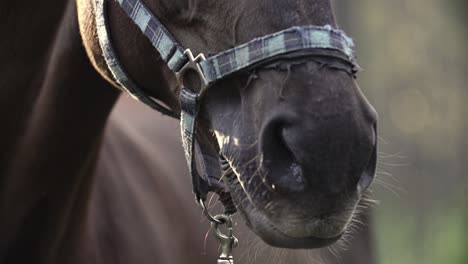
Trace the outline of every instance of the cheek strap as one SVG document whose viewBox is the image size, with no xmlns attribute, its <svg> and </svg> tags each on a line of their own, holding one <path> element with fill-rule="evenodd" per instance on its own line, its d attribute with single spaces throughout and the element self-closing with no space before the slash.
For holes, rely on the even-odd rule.
<svg viewBox="0 0 468 264">
<path fill-rule="evenodd" d="M 204 172 L 205 174 L 203 178 L 197 170 L 195 154 L 195 146 L 198 146 L 198 152 L 201 156 L 202 167 L 206 168 L 210 161 L 206 160 L 208 158 L 212 156 L 208 153 L 203 153 L 205 152 L 203 148 L 196 144 L 197 130 L 197 120 L 199 109 L 199 95 L 184 87 L 183 87 L 180 93 L 181 111 L 181 117 L 180 121 L 182 142 L 189 172 L 192 177 L 192 182 L 193 190 L 197 202 L 200 206 L 204 207 L 202 203 L 206 200 L 208 192 L 215 192 L 220 196 L 220 200 L 223 204 L 225 209 L 225 214 L 229 215 L 234 214 L 236 210 L 229 192 L 226 192 L 223 187 L 219 182 L 212 182 L 216 179 L 220 180 L 214 175 L 208 175 L 212 171 L 205 169 Z"/>
</svg>

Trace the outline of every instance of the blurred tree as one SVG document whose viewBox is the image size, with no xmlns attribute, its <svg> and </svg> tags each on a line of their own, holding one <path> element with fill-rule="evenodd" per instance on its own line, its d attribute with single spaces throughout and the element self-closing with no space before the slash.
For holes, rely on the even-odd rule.
<svg viewBox="0 0 468 264">
<path fill-rule="evenodd" d="M 376 210 L 380 251 L 383 263 L 429 263 L 468 264 L 468 252 L 463 248 L 468 242 L 468 215 L 464 212 L 468 206 L 468 180 L 466 176 L 468 169 L 467 159 L 468 155 L 468 109 L 465 105 L 468 97 L 468 48 L 468 0 L 445 1 L 441 0 L 353 0 L 333 0 L 340 26 L 353 36 L 357 45 L 359 61 L 365 70 L 358 78 L 363 91 L 379 112 L 380 153 L 378 178 L 373 188 L 377 190 L 375 197 L 383 202 Z M 388 176 L 387 171 L 392 172 L 393 176 Z M 398 157 L 407 156 L 406 160 Z"/>
<path fill-rule="evenodd" d="M 464 43 L 468 42 L 468 27 L 465 25 L 468 25 L 468 1 L 464 0 L 454 0 L 454 4 L 450 7 L 454 8 L 451 10 L 456 16 L 457 22 L 463 25 Z M 466 245 L 468 244 L 468 213 L 465 208 L 468 208 L 468 188 L 467 183 L 462 190 L 461 200 L 465 202 L 460 207 L 465 209 L 463 214 L 464 218 L 463 230 L 464 238 L 463 244 Z M 461 157 L 468 158 L 468 140 L 463 141 L 463 152 L 461 153 Z M 465 48 L 465 54 L 461 54 L 466 58 L 462 69 L 468 70 L 468 50 Z M 462 263 L 468 263 L 468 250 L 463 250 Z M 468 122 L 465 122 L 464 131 L 464 135 L 468 135 Z M 463 91 L 464 93 L 463 98 L 468 98 L 468 93 L 467 89 L 468 87 L 464 87 Z M 467 116 L 468 112 L 465 106 L 464 111 L 465 116 Z"/>
</svg>

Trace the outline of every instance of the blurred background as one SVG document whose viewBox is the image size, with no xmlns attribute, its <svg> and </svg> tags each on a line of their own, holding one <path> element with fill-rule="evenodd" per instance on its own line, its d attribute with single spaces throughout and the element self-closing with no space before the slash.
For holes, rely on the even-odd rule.
<svg viewBox="0 0 468 264">
<path fill-rule="evenodd" d="M 468 169 L 468 140 L 465 136 L 468 132 L 468 111 L 466 106 L 468 74 L 468 53 L 467 49 L 468 33 L 468 0 L 391 0 L 334 0 L 335 8 L 340 26 L 355 39 L 359 62 L 364 70 L 357 78 L 363 91 L 379 113 L 380 155 L 377 181 L 373 186 L 374 198 L 381 202 L 374 210 L 379 258 L 382 264 L 446 263 L 455 264 L 468 264 L 468 198 L 468 180 L 466 176 Z"/>
</svg>

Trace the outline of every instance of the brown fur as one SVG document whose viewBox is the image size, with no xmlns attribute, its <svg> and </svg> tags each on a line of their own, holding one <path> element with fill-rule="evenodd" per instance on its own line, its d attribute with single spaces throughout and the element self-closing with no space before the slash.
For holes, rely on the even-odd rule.
<svg viewBox="0 0 468 264">
<path fill-rule="evenodd" d="M 7 15 L 2 16 L 3 36 L 0 44 L 2 61 L 0 96 L 2 130 L 0 135 L 2 149 L 0 163 L 1 172 L 0 213 L 0 263 L 59 263 L 70 262 L 84 227 L 83 217 L 77 217 L 86 215 L 93 170 L 104 126 L 118 93 L 102 80 L 89 63 L 82 47 L 76 19 L 75 2 L 53 1 L 45 6 L 37 2 L 28 5 L 3 3 L 1 10 L 6 10 Z"/>
</svg>

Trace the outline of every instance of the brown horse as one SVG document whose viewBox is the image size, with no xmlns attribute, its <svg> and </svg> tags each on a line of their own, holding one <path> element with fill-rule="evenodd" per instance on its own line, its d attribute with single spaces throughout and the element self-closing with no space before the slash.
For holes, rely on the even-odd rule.
<svg viewBox="0 0 468 264">
<path fill-rule="evenodd" d="M 0 8 L 2 36 L 0 43 L 0 100 L 1 128 L 0 179 L 0 263 L 149 263 L 155 261 L 162 263 L 205 263 L 213 255 L 201 256 L 199 235 L 206 231 L 193 228 L 197 208 L 187 207 L 188 192 L 180 192 L 180 184 L 172 184 L 160 174 L 138 180 L 129 173 L 117 178 L 116 170 L 125 158 L 125 147 L 115 152 L 109 144 L 101 154 L 114 163 L 100 161 L 97 172 L 100 177 L 94 177 L 105 124 L 119 93 L 98 74 L 88 60 L 80 37 L 75 1 L 52 1 L 47 4 L 11 2 L 2 3 Z M 343 204 L 353 208 L 362 193 L 356 193 L 356 185 L 366 190 L 373 165 L 375 115 L 348 75 L 328 66 L 334 62 L 300 61 L 283 72 L 281 67 L 259 72 L 256 81 L 241 96 L 234 91 L 245 86 L 241 80 L 232 80 L 231 89 L 222 90 L 234 94 L 210 94 L 202 111 L 204 122 L 220 134 L 237 136 L 240 146 L 251 146 L 257 138 L 252 130 L 259 129 L 264 142 L 276 139 L 267 128 L 273 125 L 255 125 L 247 119 L 240 122 L 248 135 L 236 134 L 225 120 L 229 117 L 217 113 L 249 112 L 250 108 L 238 109 L 240 100 L 260 105 L 260 109 L 270 109 L 276 100 L 267 90 L 258 88 L 269 82 L 272 87 L 281 81 L 283 101 L 280 108 L 287 109 L 287 104 L 306 105 L 297 95 L 319 103 L 310 109 L 303 109 L 303 120 L 314 119 L 318 124 L 313 128 L 301 123 L 284 132 L 288 139 L 286 143 L 294 154 L 303 157 L 302 169 L 316 173 L 315 181 L 307 178 L 303 182 L 316 184 L 317 191 L 308 186 L 306 196 L 317 201 L 308 205 L 326 219 L 331 211 L 340 215 L 333 216 L 348 219 L 353 210 L 343 210 Z M 210 23 L 197 21 L 196 10 L 202 6 L 192 4 L 176 22 L 167 19 L 187 6 L 182 0 L 170 4 L 156 1 L 148 4 L 159 14 L 165 14 L 164 19 L 183 43 L 191 43 L 196 51 L 217 50 L 262 34 L 293 24 L 335 24 L 328 1 L 317 1 L 306 8 L 285 6 L 280 10 L 292 10 L 288 18 L 275 13 L 278 7 L 259 1 L 261 8 L 231 6 L 223 1 L 206 16 L 220 19 L 223 10 L 238 11 L 234 17 L 226 16 L 226 23 L 210 24 L 211 30 L 199 32 Z M 117 49 L 132 52 L 119 52 L 131 75 L 155 96 L 174 109 L 179 109 L 172 76 L 159 65 L 158 57 L 116 6 L 111 5 L 110 14 Z M 94 37 L 92 1 L 79 1 L 79 10 L 84 41 L 93 64 L 103 75 L 107 75 Z M 343 223 L 331 221 L 329 226 L 311 230 L 319 239 L 342 233 Z M 296 203 L 304 199 L 294 190 L 286 190 L 289 185 L 281 175 L 273 175 L 271 180 L 284 192 Z M 267 27 L 250 27 L 256 20 L 239 18 L 244 11 L 267 10 L 257 16 Z M 272 244 L 286 243 L 284 239 L 267 239 L 273 232 L 261 228 L 261 223 L 254 223 L 254 230 Z M 299 81 L 305 73 L 313 77 L 308 79 L 314 86 L 314 94 L 310 94 Z M 236 201 L 252 225 L 252 210 L 242 206 L 244 199 L 239 192 Z M 263 115 L 253 119 L 259 122 L 281 123 L 277 116 Z M 135 163 L 136 176 L 155 171 L 145 165 Z M 243 150 L 243 156 L 225 157 L 236 163 L 253 155 L 252 150 Z M 264 144 L 265 153 L 280 153 L 284 146 L 274 146 L 272 151 Z M 163 221 L 173 224 L 174 232 L 156 225 Z M 197 34 L 189 34 L 180 29 L 190 25 Z M 315 150 L 300 149 L 304 140 Z M 149 199 L 156 190 L 162 195 L 155 200 Z M 311 138 L 301 138 L 301 130 L 307 131 Z M 153 209 L 161 215 L 135 209 Z M 271 218 L 281 223 L 281 216 L 273 214 Z M 270 161 L 289 159 L 281 157 L 269 157 Z M 306 168 L 313 161 L 321 166 Z M 250 28 L 253 30 L 238 32 L 237 28 Z M 166 165 L 160 164 L 157 171 L 164 171 Z M 300 90 L 293 93 L 289 86 L 295 86 Z M 284 75 L 295 81 L 285 82 Z M 119 205 L 124 216 L 119 219 Z M 236 142 L 221 141 L 228 146 Z M 168 210 L 174 206 L 183 210 Z M 316 157 L 305 155 L 312 151 Z M 224 150 L 235 147 L 221 146 Z M 120 181 L 127 179 L 124 187 Z M 232 99 L 222 101 L 219 97 Z M 245 128 L 249 122 L 253 127 Z"/>
</svg>

